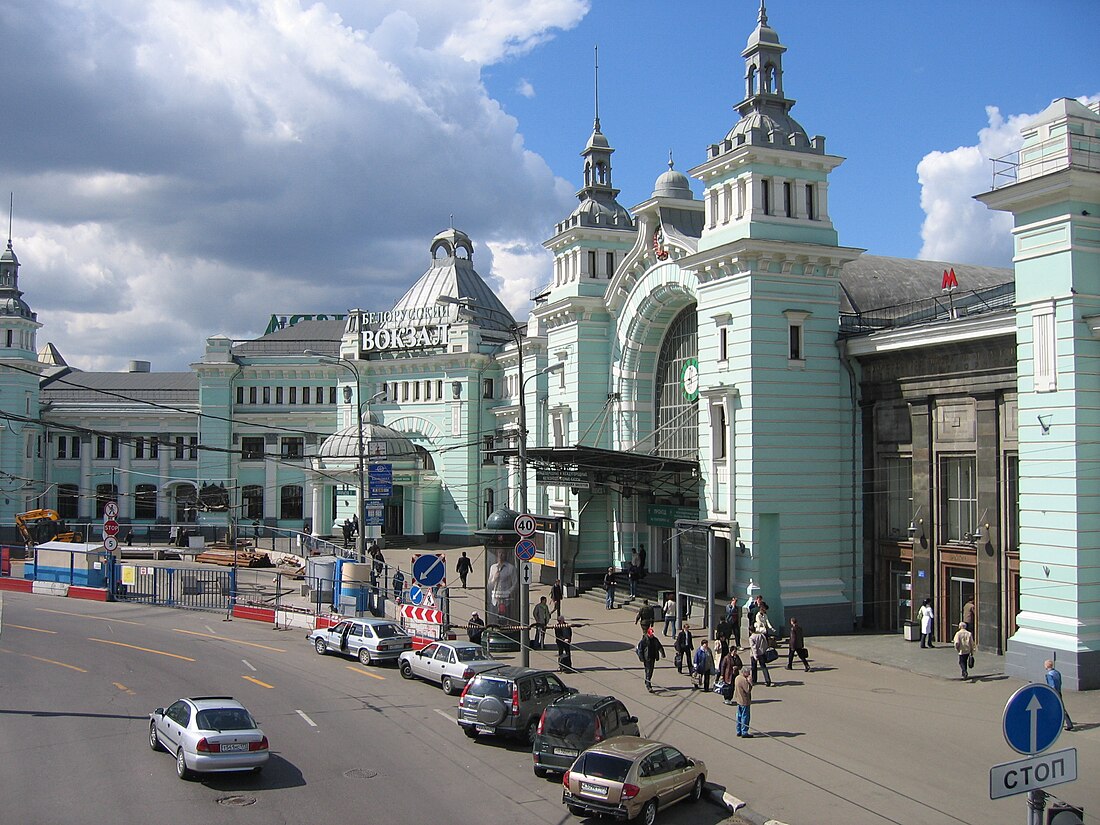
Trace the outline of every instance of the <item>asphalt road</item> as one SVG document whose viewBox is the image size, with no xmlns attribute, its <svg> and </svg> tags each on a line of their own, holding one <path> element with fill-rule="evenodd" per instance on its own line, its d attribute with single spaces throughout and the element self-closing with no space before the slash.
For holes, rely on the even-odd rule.
<svg viewBox="0 0 1100 825">
<path fill-rule="evenodd" d="M 349 658 L 314 654 L 301 631 L 274 632 L 269 626 L 243 621 L 223 622 L 220 615 L 123 604 L 109 604 L 4 593 L 0 634 L 0 821 L 29 825 L 161 823 L 368 823 L 564 823 L 572 820 L 561 804 L 559 783 L 534 778 L 528 753 L 520 746 L 468 740 L 454 724 L 454 700 L 427 683 L 403 681 L 393 667 L 363 667 Z M 151 751 L 147 743 L 148 713 L 183 695 L 233 695 L 253 711 L 272 743 L 273 757 L 262 776 L 226 774 L 191 782 L 177 780 L 170 755 Z M 714 805 L 682 803 L 659 817 L 666 824 L 712 825 L 735 822 Z"/>
</svg>

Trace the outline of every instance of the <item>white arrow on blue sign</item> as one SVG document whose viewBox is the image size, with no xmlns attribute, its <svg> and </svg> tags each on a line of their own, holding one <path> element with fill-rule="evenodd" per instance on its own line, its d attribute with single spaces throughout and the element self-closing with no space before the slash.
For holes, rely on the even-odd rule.
<svg viewBox="0 0 1100 825">
<path fill-rule="evenodd" d="M 410 602 L 415 605 L 421 605 L 424 599 L 424 592 L 419 585 L 414 584 L 410 588 L 408 595 Z"/>
<path fill-rule="evenodd" d="M 414 580 L 423 587 L 433 587 L 443 582 L 446 573 L 445 556 L 438 554 L 423 554 L 413 559 L 412 571 Z"/>
<path fill-rule="evenodd" d="M 1006 741 L 1017 752 L 1028 755 L 1040 753 L 1053 745 L 1062 731 L 1064 712 L 1062 700 L 1054 690 L 1045 684 L 1030 684 L 1018 689 L 1007 702 L 1003 717 L 1003 730 Z"/>
</svg>

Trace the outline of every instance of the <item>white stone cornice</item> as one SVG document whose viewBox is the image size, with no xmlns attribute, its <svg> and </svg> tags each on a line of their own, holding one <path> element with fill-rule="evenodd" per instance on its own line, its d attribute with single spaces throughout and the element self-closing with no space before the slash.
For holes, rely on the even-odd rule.
<svg viewBox="0 0 1100 825">
<path fill-rule="evenodd" d="M 888 330 L 845 339 L 844 343 L 849 354 L 856 356 L 872 355 L 1002 337 L 1016 337 L 1016 321 L 1014 309 L 975 317 Z"/>
</svg>

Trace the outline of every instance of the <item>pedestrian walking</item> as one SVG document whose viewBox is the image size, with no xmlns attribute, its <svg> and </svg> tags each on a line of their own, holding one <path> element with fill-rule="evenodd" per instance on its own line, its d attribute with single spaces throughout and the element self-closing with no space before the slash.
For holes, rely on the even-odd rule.
<svg viewBox="0 0 1100 825">
<path fill-rule="evenodd" d="M 572 630 L 565 618 L 559 614 L 557 624 L 555 628 L 555 639 L 557 647 L 558 672 L 567 672 L 573 669 L 571 658 L 571 648 Z"/>
<path fill-rule="evenodd" d="M 934 618 L 935 618 L 930 598 L 925 598 L 920 609 L 918 611 L 918 617 L 921 627 L 921 648 L 935 648 L 932 642 Z"/>
<path fill-rule="evenodd" d="M 733 698 L 737 706 L 736 727 L 737 736 L 743 738 L 752 738 L 753 735 L 749 732 L 750 726 L 750 720 L 751 696 L 754 680 L 750 680 L 750 668 L 742 667 L 734 682 Z"/>
<path fill-rule="evenodd" d="M 967 680 L 969 668 L 973 666 L 973 657 L 976 647 L 973 635 L 966 627 L 966 622 L 960 622 L 956 633 L 953 639 L 953 645 L 959 657 L 959 665 L 962 679 Z"/>
<path fill-rule="evenodd" d="M 665 653 L 663 646 L 655 634 L 652 627 L 646 627 L 638 644 L 637 651 L 644 667 L 644 680 L 647 691 L 652 692 L 652 679 L 655 666 L 658 660 L 664 657 Z"/>
<path fill-rule="evenodd" d="M 350 520 L 346 518 L 341 525 L 341 529 L 343 540 L 343 546 L 345 549 L 350 547 L 352 527 Z"/>
<path fill-rule="evenodd" d="M 742 611 L 736 596 L 731 598 L 729 603 L 726 608 L 725 615 L 726 621 L 730 627 L 732 637 L 736 648 L 741 648 L 741 630 L 740 628 Z"/>
<path fill-rule="evenodd" d="M 967 630 L 974 634 L 976 627 L 976 606 L 973 598 L 969 598 L 963 607 L 962 611 L 961 620 L 966 626 Z"/>
<path fill-rule="evenodd" d="M 356 538 L 358 536 L 360 529 L 359 519 L 357 514 L 353 514 L 351 519 L 352 533 L 352 538 Z"/>
<path fill-rule="evenodd" d="M 693 664 L 693 671 L 697 677 L 694 681 L 693 687 L 699 687 L 699 681 L 704 692 L 710 692 L 711 675 L 715 672 L 714 658 L 709 646 L 708 640 L 704 638 L 700 641 L 699 646 L 694 655 Z"/>
<path fill-rule="evenodd" d="M 689 623 L 685 621 L 674 642 L 674 664 L 679 674 L 683 672 L 683 663 L 685 656 L 690 656 L 694 648 L 693 637 L 691 632 Z"/>
<path fill-rule="evenodd" d="M 747 614 L 748 630 L 751 635 L 755 626 L 756 615 L 763 603 L 763 599 L 761 595 L 756 595 L 751 600 L 748 609 Z"/>
<path fill-rule="evenodd" d="M 733 700 L 735 681 L 744 665 L 736 650 L 731 650 L 720 660 L 718 670 L 718 677 L 722 684 L 722 694 L 725 705 L 735 704 Z"/>
<path fill-rule="evenodd" d="M 463 589 L 467 589 L 467 580 L 468 576 L 472 570 L 472 563 L 464 550 L 456 563 L 456 572 L 459 577 Z"/>
<path fill-rule="evenodd" d="M 637 562 L 638 557 L 636 551 L 632 551 L 632 558 L 629 564 L 627 572 L 630 600 L 634 600 L 637 596 L 637 582 L 639 578 L 639 573 L 640 569 Z"/>
<path fill-rule="evenodd" d="M 395 572 L 392 578 L 392 585 L 394 600 L 399 603 L 402 601 L 405 583 L 405 577 L 402 571 L 398 568 Z"/>
<path fill-rule="evenodd" d="M 639 560 L 640 578 L 644 579 L 648 573 L 647 562 L 647 553 L 644 544 L 639 544 L 638 551 Z"/>
<path fill-rule="evenodd" d="M 125 541 L 126 539 L 126 546 L 132 546 L 133 542 L 133 537 L 134 533 L 133 529 L 129 529 L 126 534 Z"/>
<path fill-rule="evenodd" d="M 475 644 L 481 644 L 483 634 L 485 626 L 484 620 L 482 619 L 477 611 L 473 611 L 467 627 L 467 632 L 469 641 Z"/>
<path fill-rule="evenodd" d="M 728 626 L 723 619 L 719 623 L 718 628 L 715 633 L 714 646 L 714 655 L 719 662 L 730 650 Z"/>
<path fill-rule="evenodd" d="M 606 609 L 610 610 L 614 608 L 615 588 L 616 584 L 614 567 L 609 567 L 603 581 L 603 585 L 606 595 L 606 602 L 605 600 Z"/>
<path fill-rule="evenodd" d="M 643 599 L 643 603 L 636 616 L 635 623 L 641 625 L 643 632 L 649 630 L 652 626 L 654 622 L 654 610 L 648 599 Z"/>
<path fill-rule="evenodd" d="M 1044 662 L 1044 667 L 1046 670 L 1045 678 L 1047 685 L 1053 689 L 1062 698 L 1062 674 L 1055 667 L 1055 662 L 1049 659 Z M 1073 730 L 1074 726 L 1063 699 L 1064 720 L 1064 730 L 1069 731 Z"/>
<path fill-rule="evenodd" d="M 791 617 L 789 621 L 789 638 L 788 661 L 786 669 L 792 670 L 794 657 L 797 655 L 803 664 L 806 672 L 810 672 L 811 669 L 808 663 L 808 653 L 804 645 L 804 631 L 796 617 Z"/>
<path fill-rule="evenodd" d="M 766 635 L 761 630 L 755 629 L 749 639 L 749 646 L 751 658 L 751 673 L 753 684 L 757 683 L 758 671 L 762 670 L 766 685 L 771 688 L 772 684 L 767 664 L 766 656 L 770 646 Z"/>
<path fill-rule="evenodd" d="M 550 595 L 550 609 L 551 615 L 555 614 L 560 615 L 561 609 L 561 604 L 563 597 L 563 588 L 560 578 L 554 582 L 551 588 Z"/>
<path fill-rule="evenodd" d="M 670 592 L 663 606 L 663 614 L 664 622 L 663 635 L 667 637 L 671 635 L 670 629 L 675 629 L 676 615 L 675 600 Z"/>
<path fill-rule="evenodd" d="M 772 642 L 779 636 L 778 632 L 770 621 L 768 614 L 768 606 L 766 602 L 761 602 L 755 616 L 754 624 L 754 628 L 759 630 Z"/>
<path fill-rule="evenodd" d="M 541 650 L 544 646 L 546 632 L 551 619 L 550 609 L 547 603 L 547 597 L 541 596 L 539 603 L 533 608 L 534 628 L 534 638 L 533 647 Z"/>
</svg>

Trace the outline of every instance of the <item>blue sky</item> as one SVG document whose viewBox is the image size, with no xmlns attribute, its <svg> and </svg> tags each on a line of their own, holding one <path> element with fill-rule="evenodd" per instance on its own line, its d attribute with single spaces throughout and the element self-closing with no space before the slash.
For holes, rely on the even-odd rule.
<svg viewBox="0 0 1100 825">
<path fill-rule="evenodd" d="M 550 279 L 551 259 L 541 244 L 573 206 L 580 178 L 579 154 L 592 126 L 592 46 L 600 45 L 601 125 L 615 148 L 614 180 L 627 207 L 646 199 L 672 148 L 678 169 L 688 170 L 731 128 L 743 89 L 742 49 L 756 22 L 757 1 L 671 3 L 652 0 L 328 0 L 6 0 L 0 4 L 0 109 L 6 117 L 0 150 L 0 191 L 15 193 L 14 245 L 21 262 L 20 285 L 43 325 L 38 343 L 53 342 L 71 363 L 83 369 L 122 369 L 130 359 L 151 360 L 154 370 L 181 370 L 201 356 L 206 336 L 260 336 L 271 314 L 388 309 L 428 266 L 431 238 L 453 220 L 475 240 L 475 265 L 519 319 L 527 316 L 529 291 Z M 989 187 L 989 160 L 1016 147 L 1020 125 L 1056 97 L 1100 94 L 1100 4 L 1097 0 L 872 2 L 771 0 L 768 17 L 785 45 L 785 90 L 798 101 L 793 113 L 811 135 L 825 135 L 828 151 L 848 159 L 830 178 L 830 211 L 842 243 L 880 254 L 1007 266 L 1011 260 L 1006 216 L 990 213 L 970 196 Z"/>
</svg>

